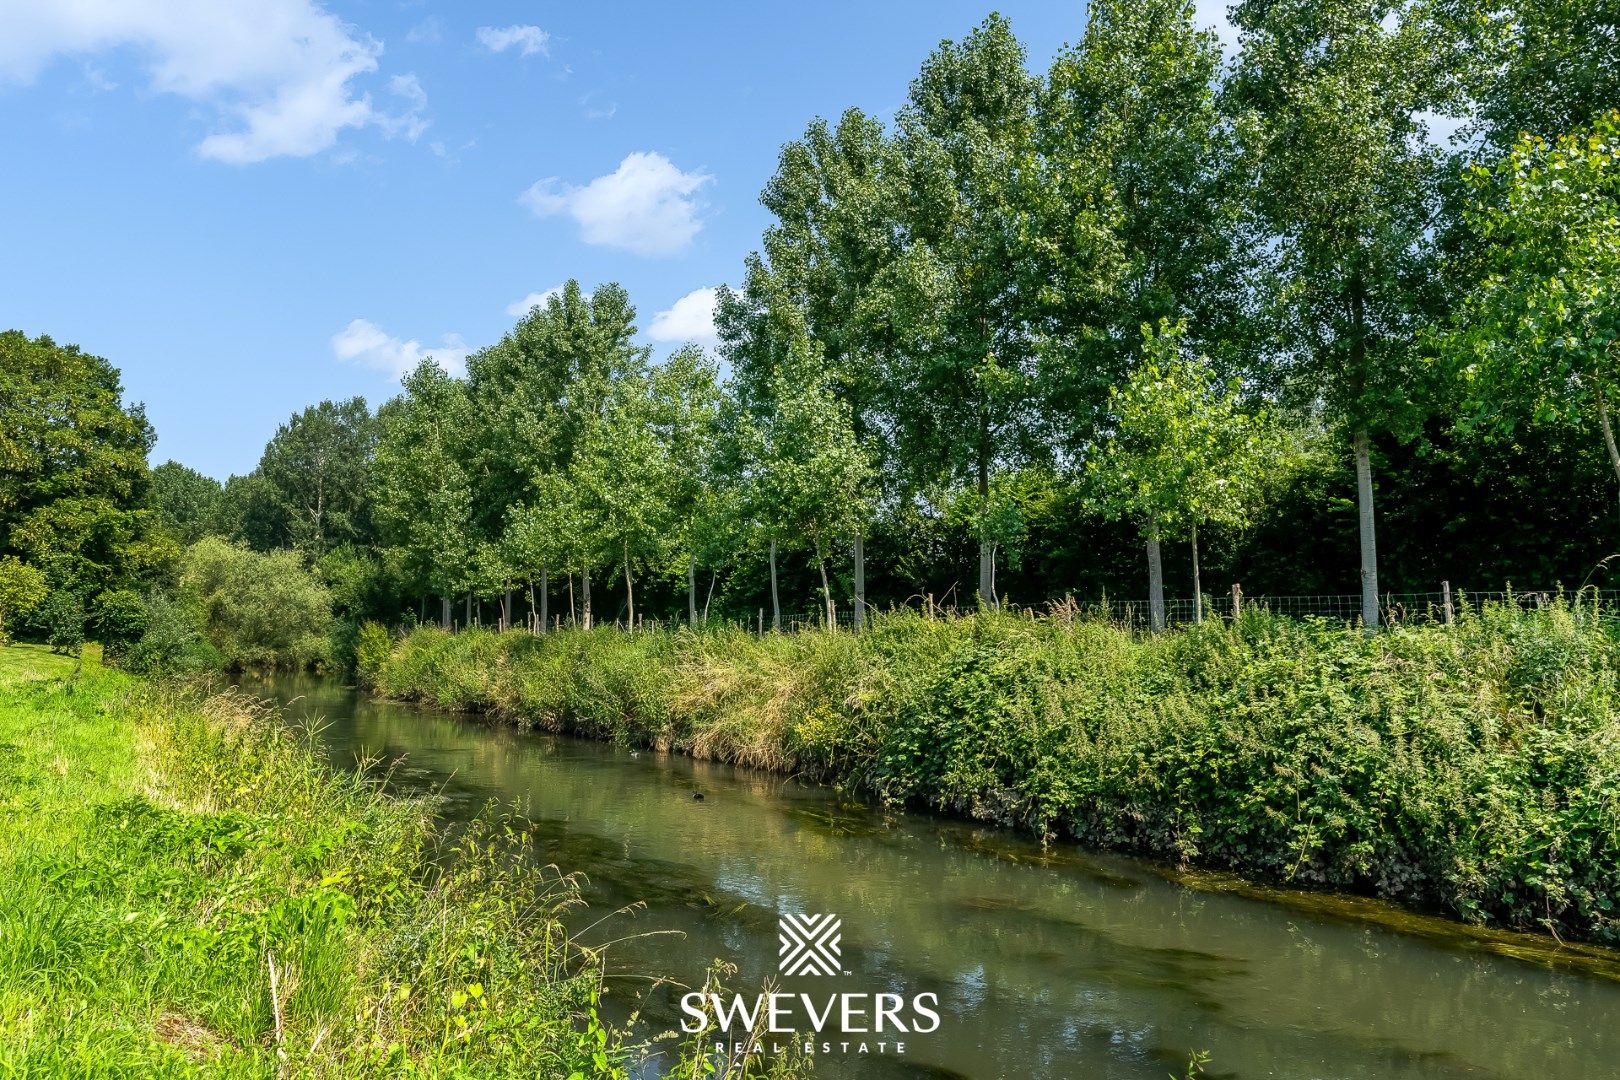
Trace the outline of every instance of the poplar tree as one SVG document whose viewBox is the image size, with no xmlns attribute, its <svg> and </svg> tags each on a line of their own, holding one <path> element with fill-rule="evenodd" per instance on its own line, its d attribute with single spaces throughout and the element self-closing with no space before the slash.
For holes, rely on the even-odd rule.
<svg viewBox="0 0 1620 1080">
<path fill-rule="evenodd" d="M 1445 98 L 1444 75 L 1429 26 L 1407 4 L 1370 0 L 1247 0 L 1232 9 L 1243 43 L 1229 86 L 1258 182 L 1256 206 L 1273 233 L 1275 286 L 1270 298 L 1279 324 L 1271 361 L 1286 371 L 1303 402 L 1320 407 L 1348 434 L 1356 472 L 1363 626 L 1372 629 L 1380 622 L 1371 440 L 1377 434 L 1409 435 L 1421 419 L 1411 391 L 1419 371 L 1418 334 L 1435 313 L 1436 267 L 1434 231 L 1443 153 L 1430 142 L 1422 114 Z"/>
</svg>

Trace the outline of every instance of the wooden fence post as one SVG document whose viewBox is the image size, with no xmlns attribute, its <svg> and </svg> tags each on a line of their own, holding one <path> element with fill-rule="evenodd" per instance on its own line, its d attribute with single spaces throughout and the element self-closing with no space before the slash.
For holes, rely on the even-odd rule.
<svg viewBox="0 0 1620 1080">
<path fill-rule="evenodd" d="M 1443 616 L 1445 624 L 1451 624 L 1453 621 L 1453 610 L 1450 581 L 1442 581 L 1442 588 Z"/>
<path fill-rule="evenodd" d="M 1232 616 L 1235 621 L 1241 616 L 1242 596 L 1241 584 L 1234 583 L 1231 590 L 1232 600 Z"/>
</svg>

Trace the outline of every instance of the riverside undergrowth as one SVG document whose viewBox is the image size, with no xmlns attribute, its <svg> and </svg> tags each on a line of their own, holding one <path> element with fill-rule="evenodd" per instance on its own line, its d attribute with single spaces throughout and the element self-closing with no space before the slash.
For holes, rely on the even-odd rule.
<svg viewBox="0 0 1620 1080">
<path fill-rule="evenodd" d="M 598 1017 L 603 972 L 596 954 L 565 931 L 561 914 L 579 902 L 574 880 L 530 860 L 522 821 L 495 811 L 454 839 L 439 833 L 429 800 L 397 798 L 372 779 L 325 768 L 301 738 L 252 701 L 163 686 L 30 647 L 0 651 L 0 1023 L 0 1076 L 443 1077 L 626 1077 L 644 1043 Z M 784 1075 L 788 1070 L 752 1060 L 735 1075 Z"/>
<path fill-rule="evenodd" d="M 1537 611 L 1499 604 L 1463 611 L 1453 625 L 1406 624 L 1370 636 L 1344 624 L 1290 620 L 1253 609 L 1241 618 L 1148 637 L 1067 611 L 1037 618 L 995 613 L 936 620 L 905 613 L 875 618 L 864 634 L 753 635 L 738 630 L 625 632 L 613 628 L 535 635 L 418 630 L 387 645 L 374 628 L 365 677 L 382 693 L 453 709 L 489 711 L 513 722 L 807 776 L 905 804 L 1272 881 L 1360 892 L 1478 923 L 1620 945 L 1615 906 L 1620 896 L 1620 629 L 1585 603 L 1559 602 Z"/>
</svg>

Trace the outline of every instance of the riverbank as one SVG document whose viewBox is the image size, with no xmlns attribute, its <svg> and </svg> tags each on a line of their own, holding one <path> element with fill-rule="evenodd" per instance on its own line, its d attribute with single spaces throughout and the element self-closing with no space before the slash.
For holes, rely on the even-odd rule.
<svg viewBox="0 0 1620 1080">
<path fill-rule="evenodd" d="M 1253 614 L 1146 639 L 1088 618 L 987 616 L 935 621 L 905 614 L 878 618 L 865 634 L 752 635 L 736 631 L 624 633 L 610 629 L 552 634 L 416 631 L 371 656 L 364 675 L 381 693 L 449 709 L 487 711 L 515 723 L 803 775 L 906 804 L 1270 882 L 1364 894 L 1482 925 L 1554 933 L 1563 939 L 1620 945 L 1614 907 L 1620 896 L 1620 635 L 1588 608 L 1560 603 L 1536 612 L 1497 606 L 1466 612 L 1451 626 L 1406 625 L 1369 638 L 1351 629 Z"/>
<path fill-rule="evenodd" d="M 430 801 L 389 796 L 370 780 L 325 769 L 298 738 L 243 697 L 169 690 L 102 667 L 93 653 L 80 662 L 30 646 L 0 648 L 0 923 L 0 1074 L 11 1076 L 353 1076 L 626 1076 L 632 1049 L 625 1034 L 596 1020 L 601 964 L 563 931 L 559 914 L 578 900 L 573 881 L 529 864 L 519 823 L 497 820 L 470 829 L 450 846 L 438 837 Z"/>
</svg>

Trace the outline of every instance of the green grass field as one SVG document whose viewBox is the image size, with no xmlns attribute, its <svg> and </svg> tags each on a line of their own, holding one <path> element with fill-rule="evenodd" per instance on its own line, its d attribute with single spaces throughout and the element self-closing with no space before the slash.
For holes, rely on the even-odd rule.
<svg viewBox="0 0 1620 1080">
<path fill-rule="evenodd" d="M 369 783 L 322 769 L 299 741 L 248 702 L 167 691 L 105 668 L 91 654 L 82 663 L 29 646 L 0 647 L 0 1055 L 0 1077 L 373 1076 L 557 1077 L 623 1075 L 620 1036 L 594 1021 L 599 971 L 564 935 L 557 913 L 576 898 L 570 882 L 501 855 L 522 839 L 497 822 L 448 853 L 437 848 L 428 805 L 384 796 Z"/>
</svg>

